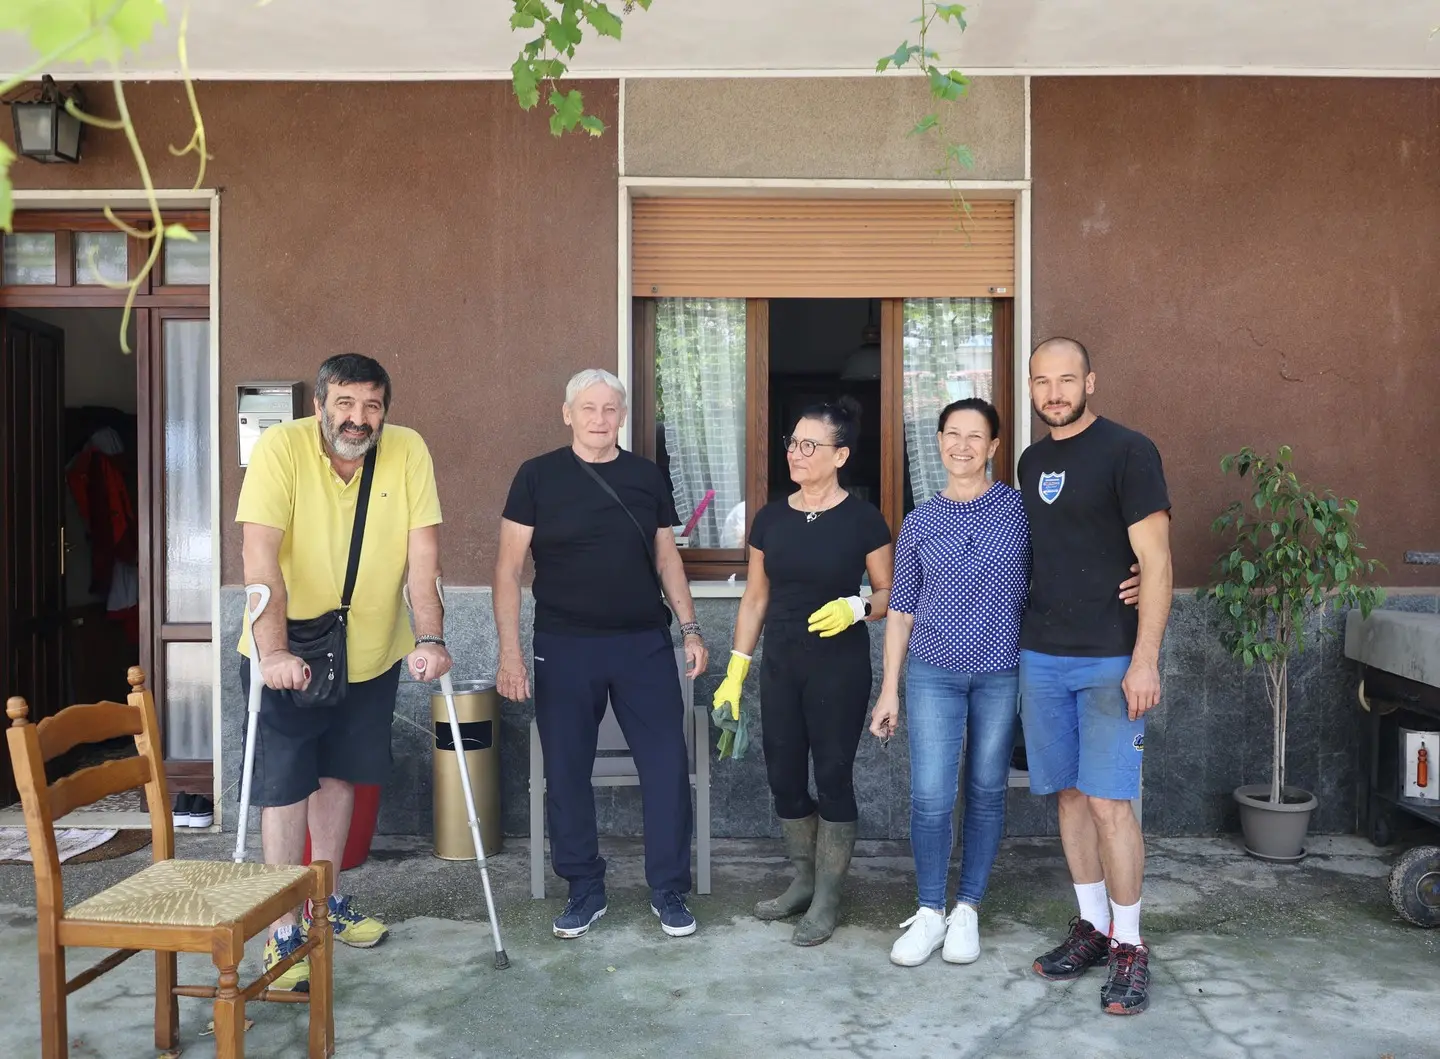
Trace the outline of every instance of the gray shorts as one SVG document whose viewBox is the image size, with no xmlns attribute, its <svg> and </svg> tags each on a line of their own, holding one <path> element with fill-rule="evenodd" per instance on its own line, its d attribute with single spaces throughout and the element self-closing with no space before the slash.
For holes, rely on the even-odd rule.
<svg viewBox="0 0 1440 1059">
<path fill-rule="evenodd" d="M 295 707 L 288 693 L 263 688 L 257 729 L 251 799 L 251 806 L 285 806 L 303 801 L 318 788 L 322 776 L 357 784 L 382 784 L 388 777 L 391 766 L 391 723 L 397 697 L 401 662 L 397 662 L 389 671 L 371 680 L 349 684 L 345 699 L 338 706 L 321 708 Z M 242 692 L 248 704 L 250 664 L 242 659 L 241 676 Z M 248 715 L 243 722 L 248 728 Z"/>
</svg>

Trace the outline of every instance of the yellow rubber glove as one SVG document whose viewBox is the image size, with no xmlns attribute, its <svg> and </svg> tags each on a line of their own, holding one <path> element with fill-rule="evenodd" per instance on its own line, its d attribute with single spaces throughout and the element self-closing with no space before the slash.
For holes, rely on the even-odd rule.
<svg viewBox="0 0 1440 1059">
<path fill-rule="evenodd" d="M 712 704 L 716 709 L 728 705 L 732 719 L 738 720 L 740 715 L 740 703 L 742 686 L 751 665 L 751 657 L 732 650 L 725 677 L 717 689 Z"/>
<path fill-rule="evenodd" d="M 865 617 L 864 601 L 857 595 L 832 601 L 810 615 L 808 619 L 808 631 L 817 633 L 822 637 L 833 637 Z"/>
</svg>

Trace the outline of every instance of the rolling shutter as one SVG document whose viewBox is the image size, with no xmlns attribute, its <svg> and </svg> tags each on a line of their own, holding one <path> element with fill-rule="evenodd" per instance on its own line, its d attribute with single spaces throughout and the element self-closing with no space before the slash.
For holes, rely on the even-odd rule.
<svg viewBox="0 0 1440 1059">
<path fill-rule="evenodd" d="M 1015 257 L 1015 203 L 1010 200 L 968 201 L 968 214 L 949 199 L 910 199 L 732 198 L 636 198 L 632 215 L 632 259 L 633 295 L 645 297 L 1011 297 L 1014 293 Z"/>
</svg>

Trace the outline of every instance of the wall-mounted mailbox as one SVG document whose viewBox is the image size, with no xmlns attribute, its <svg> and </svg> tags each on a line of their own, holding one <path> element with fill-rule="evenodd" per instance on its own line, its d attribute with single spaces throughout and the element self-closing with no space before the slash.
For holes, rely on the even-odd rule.
<svg viewBox="0 0 1440 1059">
<path fill-rule="evenodd" d="M 237 386 L 237 410 L 240 466 L 247 467 L 256 442 L 265 429 L 278 424 L 292 421 L 302 416 L 302 382 L 254 382 L 242 383 Z"/>
</svg>

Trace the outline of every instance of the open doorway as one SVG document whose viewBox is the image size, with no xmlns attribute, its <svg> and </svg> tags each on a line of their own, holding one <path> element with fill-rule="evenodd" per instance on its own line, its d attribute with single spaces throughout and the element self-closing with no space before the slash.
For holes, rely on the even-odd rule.
<svg viewBox="0 0 1440 1059">
<path fill-rule="evenodd" d="M 155 269 L 146 272 L 150 244 L 127 236 L 99 211 L 19 210 L 3 243 L 0 304 L 0 594 L 0 697 L 23 696 L 36 722 L 76 702 L 123 699 L 128 669 L 139 664 L 156 699 L 169 784 L 176 795 L 213 797 L 214 649 L 211 624 L 216 552 L 213 493 L 216 396 L 209 308 L 212 270 L 208 209 L 166 213 L 198 236 L 193 242 L 167 241 Z M 17 797 L 7 756 L 0 759 L 0 809 Z M 119 219 L 143 230 L 149 214 L 122 209 Z M 124 352 L 119 331 L 127 300 L 133 309 Z"/>
<path fill-rule="evenodd" d="M 882 469 L 880 302 L 876 299 L 771 299 L 770 304 L 769 353 L 770 433 L 775 442 L 770 448 L 768 500 L 782 499 L 794 491 L 784 448 L 777 440 L 790 433 L 808 406 L 844 396 L 854 397 L 861 406 L 860 437 L 858 446 L 842 469 L 839 483 L 851 493 L 879 507 Z"/>
</svg>

